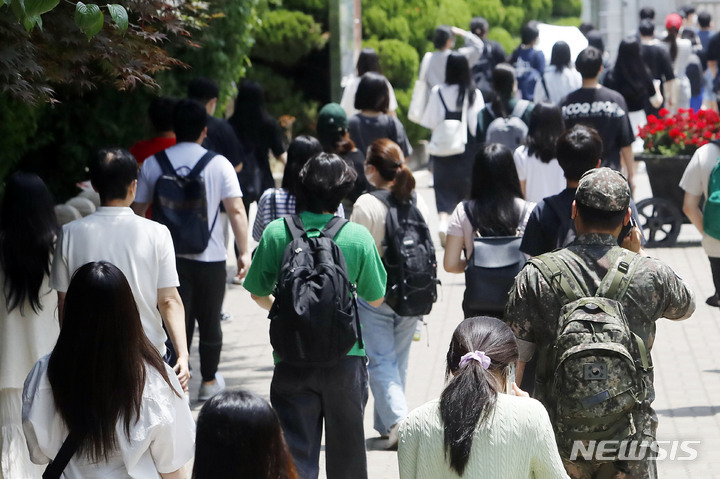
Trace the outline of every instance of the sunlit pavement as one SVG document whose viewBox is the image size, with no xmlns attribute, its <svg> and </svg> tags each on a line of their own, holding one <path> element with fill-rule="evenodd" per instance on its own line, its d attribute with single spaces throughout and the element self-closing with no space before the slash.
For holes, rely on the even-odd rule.
<svg viewBox="0 0 720 479">
<path fill-rule="evenodd" d="M 671 442 L 659 443 L 674 460 L 666 459 L 658 463 L 660 477 L 667 479 L 720 477 L 720 388 L 720 309 L 708 307 L 703 301 L 714 292 L 708 262 L 699 242 L 699 235 L 691 225 L 684 225 L 676 247 L 649 250 L 649 254 L 670 264 L 680 276 L 688 280 L 695 292 L 698 304 L 696 313 L 688 320 L 681 322 L 658 320 L 657 337 L 652 353 L 655 367 L 656 400 L 654 404 L 660 420 L 658 441 L 700 441 L 686 446 L 697 450 L 697 457 L 693 460 L 679 460 L 690 455 L 678 447 L 673 454 Z M 232 315 L 233 321 L 223 323 L 224 343 L 220 367 L 229 388 L 248 389 L 268 398 L 273 369 L 267 314 L 253 303 L 248 292 L 240 286 L 228 284 L 224 309 Z M 464 289 L 463 275 L 451 275 L 440 270 L 439 275 L 443 284 L 432 312 L 426 318 L 427 328 L 423 328 L 421 340 L 412 345 L 406 391 L 409 408 L 414 408 L 439 395 L 444 383 L 445 356 L 452 332 L 462 318 L 461 302 Z M 370 394 L 365 420 L 368 449 L 369 475 L 370 479 L 399 477 L 396 452 L 382 450 L 384 443 L 372 428 L 373 399 Z M 427 187 L 429 176 L 425 171 L 416 174 L 418 188 L 430 208 L 434 208 L 433 190 Z M 650 196 L 649 186 L 641 164 L 635 195 L 636 201 Z M 202 404 L 196 401 L 200 378 L 196 373 L 191 382 L 192 407 L 196 415 Z M 194 369 L 199 370 L 196 337 L 191 356 Z M 228 261 L 228 277 L 233 276 L 235 266 Z M 431 230 L 436 231 L 437 226 L 435 218 L 430 221 Z M 442 249 L 438 250 L 438 261 L 442 263 Z"/>
</svg>

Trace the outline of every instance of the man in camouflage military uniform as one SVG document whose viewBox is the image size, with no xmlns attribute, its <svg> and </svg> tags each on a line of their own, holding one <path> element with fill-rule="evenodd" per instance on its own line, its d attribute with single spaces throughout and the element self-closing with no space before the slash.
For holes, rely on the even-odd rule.
<svg viewBox="0 0 720 479">
<path fill-rule="evenodd" d="M 629 204 L 631 195 L 628 183 L 622 175 L 608 168 L 590 170 L 581 178 L 572 207 L 572 213 L 578 236 L 567 248 L 549 254 L 561 258 L 578 279 L 584 282 L 590 292 L 594 292 L 609 269 L 624 251 L 618 245 L 618 234 L 630 218 Z M 625 293 L 620 299 L 631 330 L 643 339 L 649 352 L 652 348 L 655 332 L 655 320 L 661 317 L 677 320 L 687 319 L 695 310 L 694 295 L 685 282 L 677 276 L 670 267 L 656 259 L 640 257 Z M 506 308 L 505 319 L 515 333 L 519 348 L 516 381 L 521 381 L 525 363 L 531 359 L 536 348 L 542 350 L 554 341 L 560 310 L 566 300 L 558 295 L 534 264 L 528 263 L 518 275 Z M 563 457 L 569 475 L 574 479 L 595 479 L 606 470 L 613 477 L 645 479 L 657 477 L 655 461 L 647 460 L 605 462 L 587 461 L 571 461 Z M 651 406 L 654 396 L 651 371 L 647 377 L 648 391 L 646 399 L 632 416 L 638 433 L 633 439 L 651 441 L 655 438 L 657 419 Z M 622 246 L 636 252 L 640 251 L 640 232 L 635 228 Z M 538 382 L 534 395 L 543 402 L 543 388 Z M 572 251 L 575 255 L 566 254 L 566 250 Z"/>
</svg>

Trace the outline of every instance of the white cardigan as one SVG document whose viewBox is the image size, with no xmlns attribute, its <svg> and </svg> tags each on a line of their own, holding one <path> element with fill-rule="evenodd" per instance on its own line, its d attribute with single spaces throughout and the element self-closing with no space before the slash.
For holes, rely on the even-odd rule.
<svg viewBox="0 0 720 479">
<path fill-rule="evenodd" d="M 560 458 L 551 424 L 544 406 L 534 399 L 498 394 L 496 406 L 486 422 L 475 429 L 470 456 L 462 478 L 515 479 L 569 479 Z M 412 411 L 400 426 L 398 455 L 400 479 L 434 479 L 459 477 L 450 468 L 444 454 L 443 425 L 440 414 L 440 399 L 435 399 Z"/>
</svg>

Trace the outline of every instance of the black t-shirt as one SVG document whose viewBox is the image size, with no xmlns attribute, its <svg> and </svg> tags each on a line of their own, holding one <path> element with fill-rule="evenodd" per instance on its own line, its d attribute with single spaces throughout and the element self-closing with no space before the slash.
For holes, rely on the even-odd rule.
<svg viewBox="0 0 720 479">
<path fill-rule="evenodd" d="M 342 155 L 342 158 L 354 168 L 357 174 L 357 178 L 353 190 L 347 195 L 347 199 L 351 202 L 354 203 L 361 194 L 370 190 L 371 189 L 369 183 L 366 178 L 364 170 L 365 168 L 365 156 L 358 150 L 356 149 Z"/>
<path fill-rule="evenodd" d="M 240 143 L 234 130 L 226 120 L 208 115 L 207 120 L 207 136 L 202 145 L 206 149 L 211 150 L 224 156 L 229 160 L 234 167 L 243 163 L 242 150 Z"/>
<path fill-rule="evenodd" d="M 628 111 L 632 112 L 644 109 L 645 105 L 649 102 L 650 97 L 654 95 L 655 91 L 653 83 L 648 73 L 647 83 L 638 85 L 630 83 L 624 78 L 618 78 L 613 68 L 606 75 L 603 82 L 603 85 L 621 94 L 625 100 L 627 105 Z"/>
<path fill-rule="evenodd" d="M 566 128 L 570 128 L 577 124 L 584 124 L 597 130 L 603 141 L 603 157 L 602 166 L 606 166 L 619 171 L 621 166 L 620 157 L 621 148 L 631 145 L 634 140 L 634 134 L 627 114 L 628 110 L 624 98 L 617 92 L 605 87 L 598 88 L 582 88 L 570 93 L 564 100 L 562 104 L 562 111 Z"/>
<path fill-rule="evenodd" d="M 720 62 L 720 32 L 719 32 L 712 35 L 709 41 L 707 48 L 707 61 L 713 61 Z"/>
<path fill-rule="evenodd" d="M 664 83 L 673 80 L 675 77 L 671 58 L 668 49 L 662 44 L 654 44 L 652 45 L 642 44 L 641 49 L 641 55 L 651 73 L 652 79 L 659 79 L 661 83 L 659 91 L 663 92 Z M 648 101 L 645 108 L 646 114 L 657 114 L 659 110 L 651 106 Z"/>
</svg>

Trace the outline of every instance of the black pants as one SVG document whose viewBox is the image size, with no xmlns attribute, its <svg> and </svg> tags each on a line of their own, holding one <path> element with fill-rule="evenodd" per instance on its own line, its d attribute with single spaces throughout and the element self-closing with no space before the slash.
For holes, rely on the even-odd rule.
<svg viewBox="0 0 720 479">
<path fill-rule="evenodd" d="M 222 331 L 220 323 L 220 318 L 225 288 L 226 271 L 224 262 L 201 262 L 177 257 L 177 268 L 180 284 L 178 290 L 184 305 L 188 348 L 190 350 L 195 327 L 195 319 L 199 329 L 199 350 L 202 381 L 212 381 L 217 371 L 222 347 Z"/>
<path fill-rule="evenodd" d="M 708 257 L 710 263 L 713 282 L 715 289 L 715 294 L 717 298 L 720 294 L 720 257 Z"/>
<path fill-rule="evenodd" d="M 326 368 L 298 367 L 282 363 L 276 364 L 271 386 L 271 402 L 278 415 L 300 479 L 317 479 L 319 472 L 319 458 L 324 420 L 325 428 L 326 473 L 329 479 L 367 479 L 367 466 L 363 419 L 364 409 L 368 399 L 368 374 L 364 357 L 348 356 L 335 366 Z"/>
</svg>

